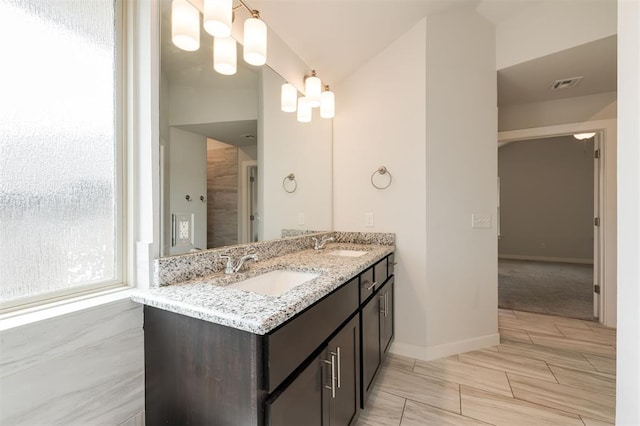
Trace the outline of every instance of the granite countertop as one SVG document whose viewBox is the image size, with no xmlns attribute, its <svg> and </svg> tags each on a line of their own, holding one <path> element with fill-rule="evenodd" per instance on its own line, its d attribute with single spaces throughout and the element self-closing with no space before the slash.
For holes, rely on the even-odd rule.
<svg viewBox="0 0 640 426">
<path fill-rule="evenodd" d="M 143 290 L 136 290 L 131 297 L 133 301 L 169 311 L 246 331 L 257 334 L 266 334 L 295 315 L 343 284 L 359 273 L 394 251 L 394 246 L 340 243 L 328 244 L 324 250 L 308 249 L 258 262 L 249 262 L 245 271 L 233 275 L 215 274 L 158 288 Z M 319 277 L 298 286 L 278 296 L 269 296 L 225 286 L 277 269 L 320 273 Z M 338 249 L 367 251 L 367 253 L 358 257 L 333 256 L 330 252 Z"/>
</svg>

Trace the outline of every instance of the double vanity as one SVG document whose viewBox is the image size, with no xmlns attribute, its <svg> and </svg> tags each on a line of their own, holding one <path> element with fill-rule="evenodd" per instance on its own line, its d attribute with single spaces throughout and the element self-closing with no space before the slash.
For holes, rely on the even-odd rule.
<svg viewBox="0 0 640 426">
<path fill-rule="evenodd" d="M 135 292 L 133 300 L 144 304 L 146 414 L 147 424 L 220 425 L 346 425 L 355 423 L 361 408 L 365 408 L 377 372 L 389 348 L 393 336 L 394 234 L 335 233 L 311 234 L 161 259 L 156 263 L 156 288 Z M 245 270 L 227 271 L 220 254 L 239 259 L 249 251 L 253 254 Z M 336 239 L 323 249 L 315 250 L 312 238 L 329 237 Z"/>
</svg>

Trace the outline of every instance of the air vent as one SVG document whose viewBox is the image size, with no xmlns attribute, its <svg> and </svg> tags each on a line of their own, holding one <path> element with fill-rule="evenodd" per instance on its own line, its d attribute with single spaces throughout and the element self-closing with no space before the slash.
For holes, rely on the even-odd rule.
<svg viewBox="0 0 640 426">
<path fill-rule="evenodd" d="M 550 87 L 550 90 L 554 91 L 556 90 L 560 90 L 577 86 L 582 80 L 583 76 L 570 78 L 555 80 Z"/>
</svg>

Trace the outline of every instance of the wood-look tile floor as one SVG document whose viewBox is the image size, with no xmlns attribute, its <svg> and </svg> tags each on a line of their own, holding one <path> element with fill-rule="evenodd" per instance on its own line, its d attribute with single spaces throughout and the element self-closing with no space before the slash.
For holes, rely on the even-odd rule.
<svg viewBox="0 0 640 426">
<path fill-rule="evenodd" d="M 555 425 L 597 426 L 613 424 L 615 419 L 615 367 L 616 335 L 615 330 L 587 321 L 517 311 L 499 310 L 500 346 L 466 353 L 428 362 L 393 355 L 389 355 L 380 371 L 366 410 L 362 411 L 358 422 L 358 426 L 477 425 Z"/>
</svg>

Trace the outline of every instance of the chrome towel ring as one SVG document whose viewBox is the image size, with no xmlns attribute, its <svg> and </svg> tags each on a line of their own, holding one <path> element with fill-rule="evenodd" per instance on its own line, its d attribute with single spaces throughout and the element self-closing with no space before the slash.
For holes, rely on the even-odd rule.
<svg viewBox="0 0 640 426">
<path fill-rule="evenodd" d="M 288 193 L 292 193 L 296 191 L 297 187 L 297 182 L 295 179 L 295 175 L 292 173 L 284 177 L 282 185 L 283 185 L 283 189 Z M 294 183 L 293 184 L 292 186 L 291 184 L 287 186 L 287 180 Z"/>
<path fill-rule="evenodd" d="M 389 187 L 391 185 L 392 181 L 392 176 L 391 174 L 385 166 L 381 166 L 371 174 L 371 184 L 377 189 L 385 189 Z M 388 180 L 386 184 L 378 185 L 374 182 L 374 178 L 376 174 L 377 173 L 381 175 L 386 175 L 388 176 Z"/>
</svg>

